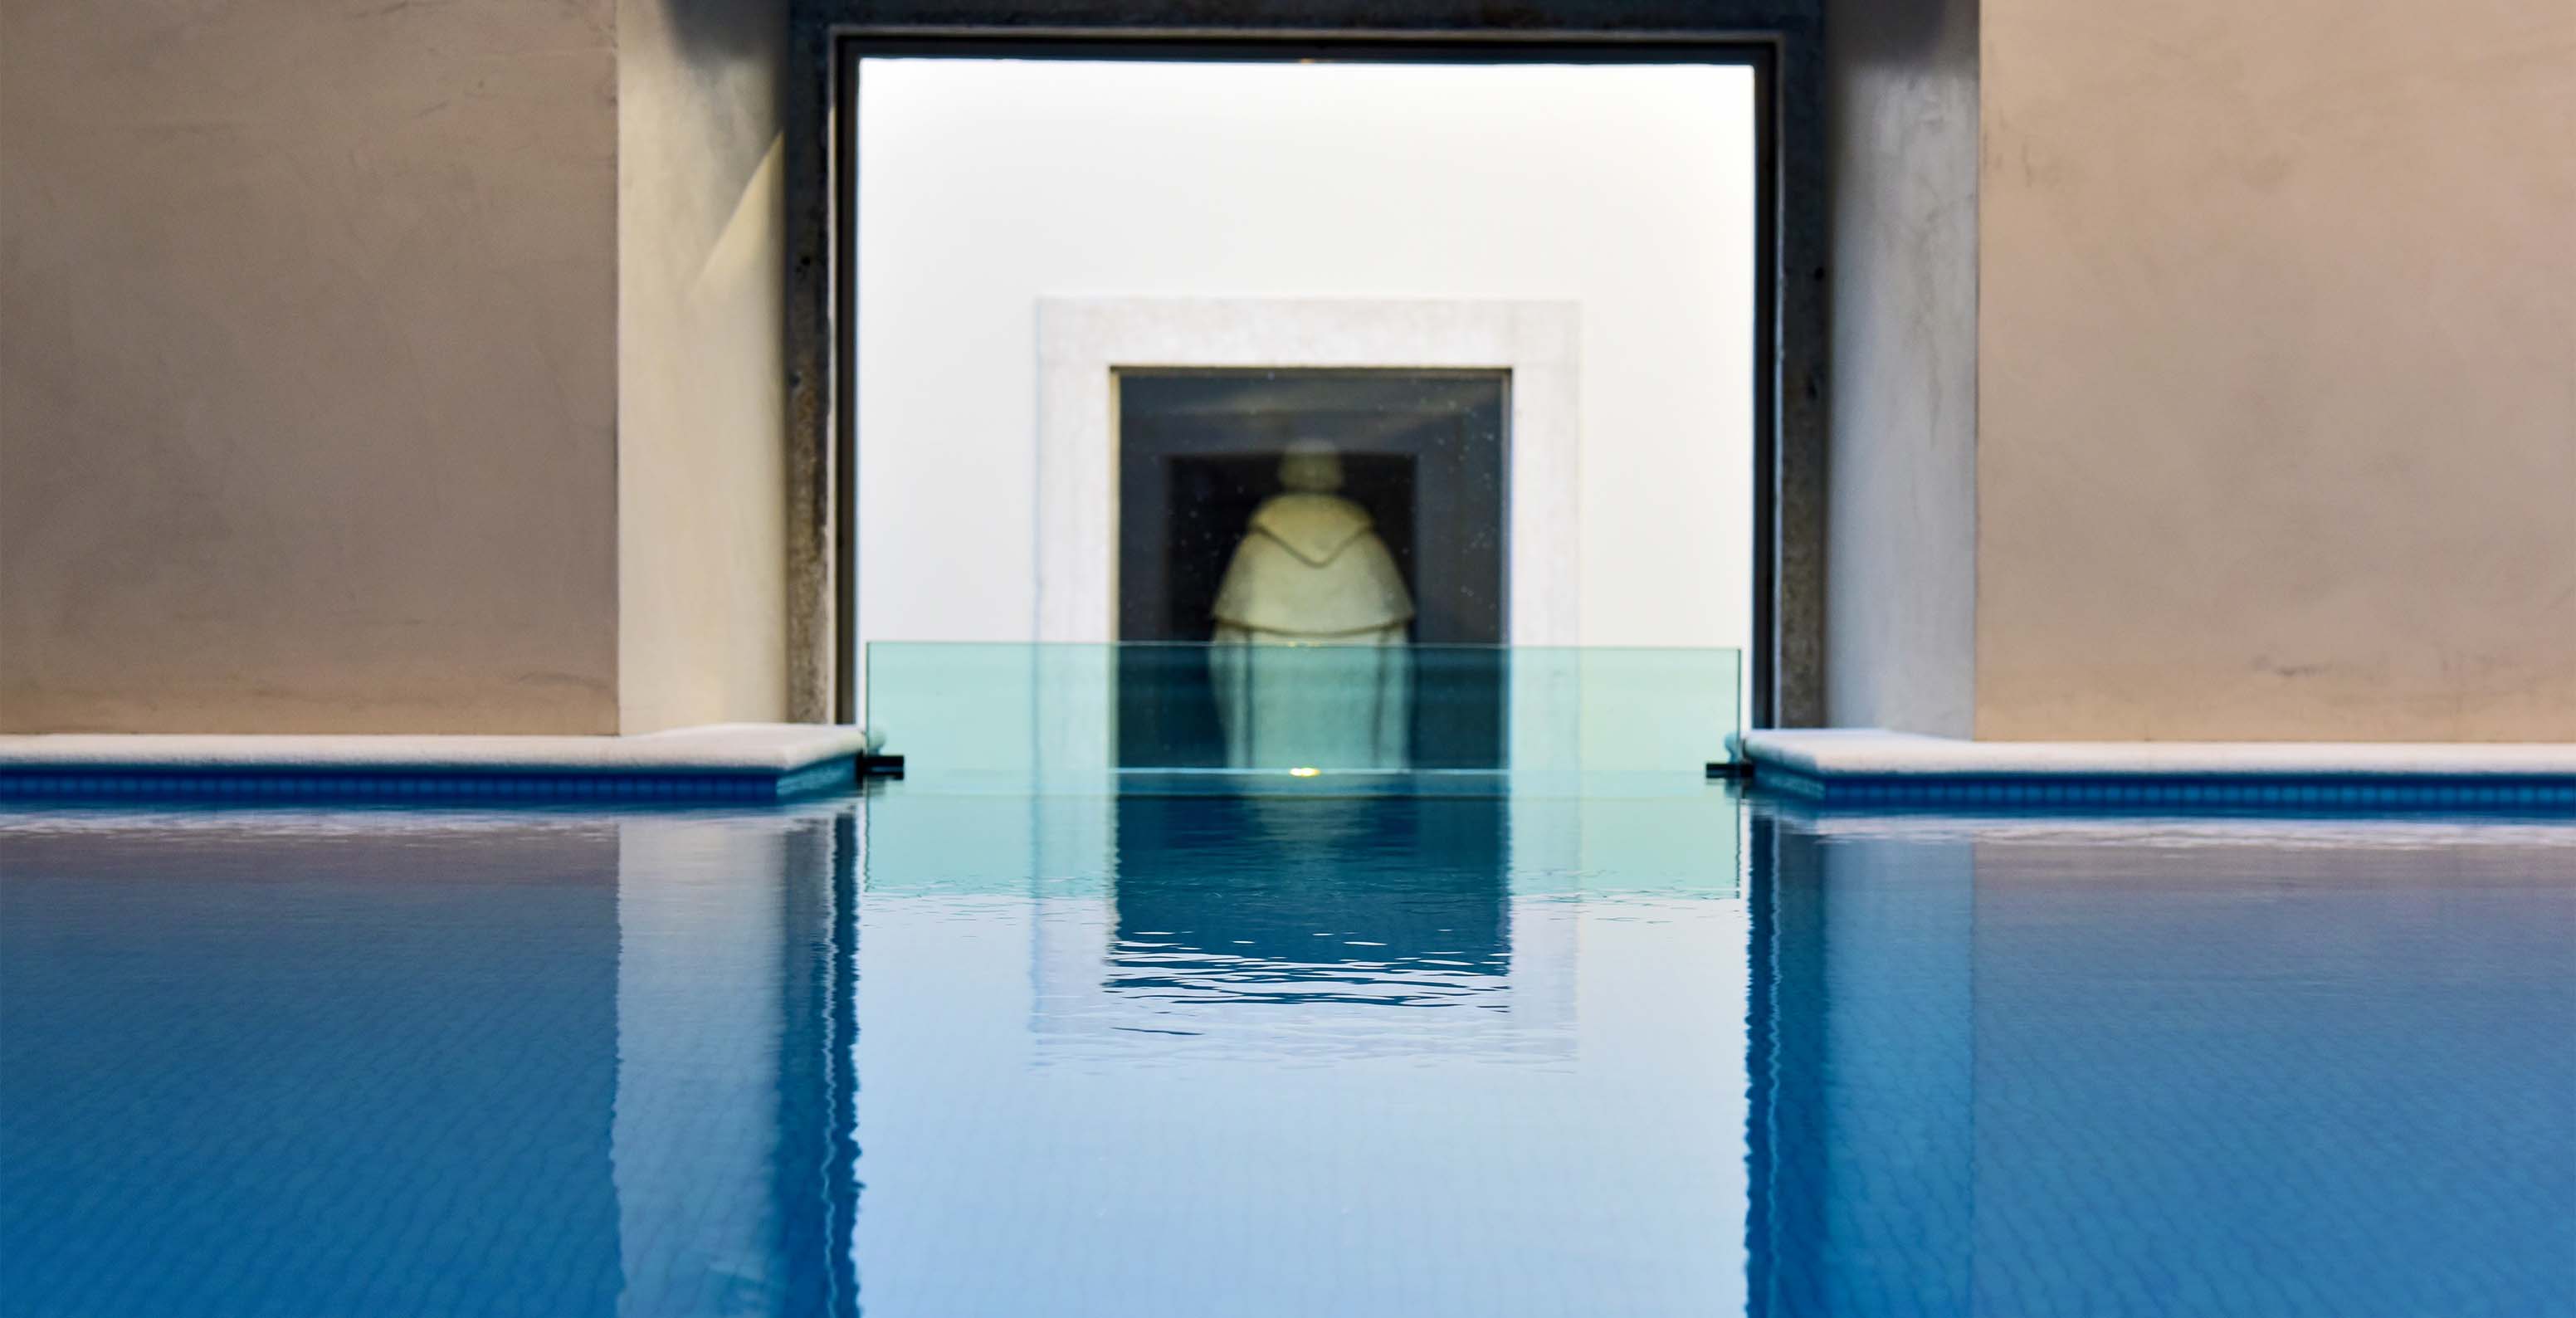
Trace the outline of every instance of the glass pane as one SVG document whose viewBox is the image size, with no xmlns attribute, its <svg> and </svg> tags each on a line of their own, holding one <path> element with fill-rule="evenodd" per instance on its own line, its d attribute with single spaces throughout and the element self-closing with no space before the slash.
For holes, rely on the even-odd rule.
<svg viewBox="0 0 2576 1318">
<path fill-rule="evenodd" d="M 888 752 L 906 756 L 907 772 L 1074 775 L 1143 771 L 1228 772 L 1264 776 L 1635 773 L 1699 777 L 1709 762 L 1731 758 L 1740 654 L 1730 649 L 1140 642 L 1105 644 L 877 642 L 866 648 L 867 707 Z"/>
</svg>

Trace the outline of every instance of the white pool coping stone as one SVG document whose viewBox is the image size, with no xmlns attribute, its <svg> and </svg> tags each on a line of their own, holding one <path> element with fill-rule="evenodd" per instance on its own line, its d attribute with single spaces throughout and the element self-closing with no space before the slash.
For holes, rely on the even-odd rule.
<svg viewBox="0 0 2576 1318">
<path fill-rule="evenodd" d="M 781 800 L 847 786 L 854 778 L 866 736 L 856 728 L 793 724 L 716 724 L 634 736 L 91 734 L 0 735 L 0 798 L 347 797 L 374 799 L 685 800 Z"/>
<path fill-rule="evenodd" d="M 2155 807 L 2196 805 L 2337 808 L 2530 808 L 2553 812 L 2576 808 L 2576 744 L 2554 743 L 2010 742 L 1974 741 L 1871 729 L 1805 729 L 1748 731 L 1742 745 L 1757 783 L 1824 803 L 1899 804 L 2077 804 Z"/>
</svg>

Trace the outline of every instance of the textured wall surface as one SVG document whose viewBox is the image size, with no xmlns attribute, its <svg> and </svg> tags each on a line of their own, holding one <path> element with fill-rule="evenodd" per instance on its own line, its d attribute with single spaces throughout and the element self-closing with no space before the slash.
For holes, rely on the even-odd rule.
<svg viewBox="0 0 2576 1318">
<path fill-rule="evenodd" d="M 181 0 L 143 7 L 12 0 L 0 7 L 0 557 L 0 729 L 607 732 L 617 725 L 615 362 L 617 205 L 613 0 L 468 0 L 421 6 L 308 0 Z"/>
<path fill-rule="evenodd" d="M 778 80 L 787 23 L 783 0 L 619 0 L 618 619 L 620 728 L 635 733 L 708 722 L 777 720 L 786 717 L 782 189 Z"/>
<path fill-rule="evenodd" d="M 1838 0 L 1828 17 L 1828 93 L 1833 152 L 1833 389 L 1827 565 L 1827 715 L 1831 723 L 1963 736 L 1971 731 L 1975 688 L 1976 516 L 1978 43 L 1976 0 Z"/>
<path fill-rule="evenodd" d="M 1984 0 L 1976 733 L 1985 738 L 2576 739 L 2576 8 L 2563 0 L 2175 1 L 2143 9 Z"/>
</svg>

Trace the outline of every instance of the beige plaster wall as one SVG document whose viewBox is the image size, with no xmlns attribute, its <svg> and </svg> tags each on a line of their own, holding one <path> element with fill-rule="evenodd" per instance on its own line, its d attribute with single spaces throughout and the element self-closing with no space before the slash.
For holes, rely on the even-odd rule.
<svg viewBox="0 0 2576 1318">
<path fill-rule="evenodd" d="M 1828 118 L 1832 147 L 1832 370 L 1826 667 L 1827 718 L 1831 723 L 1961 736 L 1971 731 L 1975 695 L 1977 324 L 1978 29 L 1976 0 L 1834 0 L 1828 11 Z"/>
<path fill-rule="evenodd" d="M 465 0 L 422 6 L 334 0 L 181 0 L 149 5 L 0 0 L 0 730 L 609 732 L 617 726 L 616 498 L 617 142 L 614 0 Z"/>
<path fill-rule="evenodd" d="M 619 726 L 629 733 L 718 721 L 786 718 L 783 297 L 784 235 L 778 80 L 787 20 L 782 0 L 619 0 L 618 399 Z"/>
<path fill-rule="evenodd" d="M 2565 0 L 2169 0 L 2149 7 L 1983 0 L 1976 734 L 1988 738 L 2576 739 L 2576 7 Z"/>
</svg>

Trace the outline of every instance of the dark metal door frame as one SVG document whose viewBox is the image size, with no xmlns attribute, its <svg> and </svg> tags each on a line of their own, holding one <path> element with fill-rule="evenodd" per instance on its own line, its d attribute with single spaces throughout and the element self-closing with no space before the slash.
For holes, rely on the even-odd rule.
<svg viewBox="0 0 2576 1318">
<path fill-rule="evenodd" d="M 790 717 L 806 722 L 849 719 L 855 700 L 839 678 L 853 670 L 856 532 L 842 511 L 856 509 L 856 404 L 854 382 L 856 273 L 837 260 L 857 211 L 857 71 L 864 56 L 1440 63 L 1723 63 L 1754 69 L 1757 103 L 1754 635 L 1749 649 L 1754 723 L 1792 727 L 1821 721 L 1822 676 L 1826 323 L 1821 30 L 1816 3 L 1617 4 L 1611 0 L 1535 0 L 1495 12 L 1423 0 L 1214 5 L 1201 0 L 1013 5 L 972 0 L 919 0 L 898 4 L 813 0 L 795 11 L 787 86 Z"/>
</svg>

